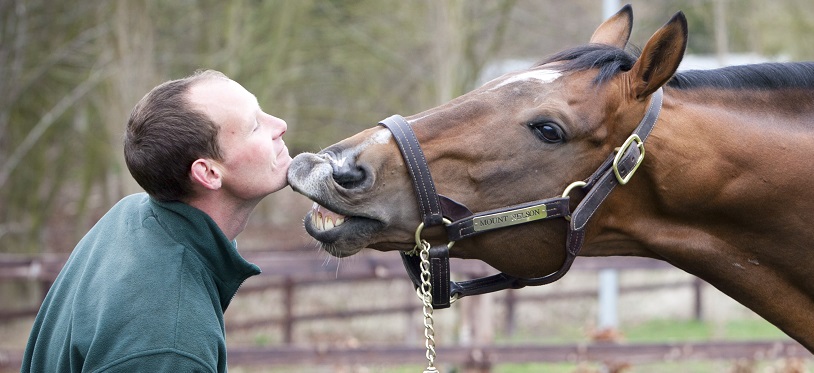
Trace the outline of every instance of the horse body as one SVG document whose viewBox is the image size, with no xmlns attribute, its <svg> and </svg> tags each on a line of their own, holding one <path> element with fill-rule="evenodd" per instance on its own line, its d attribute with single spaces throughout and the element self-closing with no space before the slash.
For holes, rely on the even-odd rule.
<svg viewBox="0 0 814 373">
<path fill-rule="evenodd" d="M 659 118 L 646 144 L 646 158 L 630 182 L 613 190 L 588 222 L 582 256 L 632 255 L 661 259 L 703 279 L 772 322 L 809 349 L 814 349 L 814 284 L 814 251 L 808 248 L 814 240 L 814 189 L 808 185 L 814 173 L 809 157 L 814 150 L 814 63 L 731 68 L 706 72 L 675 73 L 686 46 L 686 22 L 679 13 L 652 37 L 638 59 L 622 51 L 630 34 L 632 14 L 628 6 L 598 28 L 589 45 L 558 53 L 526 71 L 508 74 L 446 104 L 408 118 L 424 152 L 438 192 L 477 212 L 560 195 L 569 183 L 587 178 L 629 136 L 648 109 L 651 94 L 662 87 L 664 99 Z M 305 229 L 335 256 L 351 255 L 366 247 L 381 250 L 412 250 L 419 212 L 405 164 L 387 129 L 375 126 L 317 153 L 297 155 L 288 173 L 292 188 L 317 202 L 305 220 Z M 563 219 L 514 226 L 461 240 L 449 251 L 452 256 L 482 260 L 501 271 L 520 277 L 539 277 L 558 270 L 566 255 L 563 250 L 568 222 Z M 447 235 L 438 227 L 424 231 L 425 239 L 443 242 Z M 576 206 L 586 191 L 574 190 L 571 205 Z"/>
</svg>

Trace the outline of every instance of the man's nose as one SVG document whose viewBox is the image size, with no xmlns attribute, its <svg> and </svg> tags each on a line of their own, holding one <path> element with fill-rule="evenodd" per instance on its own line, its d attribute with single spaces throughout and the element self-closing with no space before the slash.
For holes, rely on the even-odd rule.
<svg viewBox="0 0 814 373">
<path fill-rule="evenodd" d="M 276 138 L 281 137 L 287 130 L 287 125 L 286 121 L 282 119 L 277 117 L 271 116 L 272 118 L 272 125 L 274 129 L 273 133 L 273 137 Z"/>
</svg>

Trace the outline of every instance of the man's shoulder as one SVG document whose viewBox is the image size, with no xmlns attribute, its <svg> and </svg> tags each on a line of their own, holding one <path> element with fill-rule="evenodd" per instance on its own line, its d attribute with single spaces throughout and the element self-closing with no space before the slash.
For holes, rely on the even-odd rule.
<svg viewBox="0 0 814 373">
<path fill-rule="evenodd" d="M 152 214 L 149 204 L 150 197 L 145 193 L 136 193 L 124 197 L 117 202 L 101 217 L 94 227 L 101 225 L 102 226 L 116 225 L 132 221 L 139 221 Z"/>
<path fill-rule="evenodd" d="M 147 194 L 142 192 L 128 195 L 120 199 L 110 210 L 122 209 L 126 209 L 141 208 L 149 203 L 150 198 Z"/>
</svg>

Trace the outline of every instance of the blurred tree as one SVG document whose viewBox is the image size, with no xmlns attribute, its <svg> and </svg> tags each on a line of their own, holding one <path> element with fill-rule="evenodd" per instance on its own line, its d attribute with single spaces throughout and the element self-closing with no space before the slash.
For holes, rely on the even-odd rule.
<svg viewBox="0 0 814 373">
<path fill-rule="evenodd" d="M 0 252 L 68 251 L 102 213 L 125 194 L 140 190 L 124 167 L 120 140 L 129 111 L 142 95 L 161 81 L 187 75 L 202 67 L 221 70 L 255 93 L 266 111 L 286 119 L 290 126 L 286 139 L 292 154 L 315 150 L 369 127 L 392 113 L 414 114 L 472 89 L 487 65 L 503 59 L 535 60 L 566 47 L 584 43 L 602 19 L 601 0 L 492 0 L 488 1 L 440 0 L 401 1 L 395 0 L 232 0 L 190 0 L 171 2 L 156 0 L 71 0 L 59 2 L 44 0 L 0 0 Z M 814 30 L 814 3 L 808 0 L 780 0 L 769 3 L 756 0 L 632 0 L 635 16 L 633 42 L 640 45 L 676 11 L 684 10 L 690 23 L 690 53 L 713 53 L 725 47 L 733 53 L 750 52 L 786 56 L 791 59 L 814 59 L 814 44 L 801 41 Z M 256 214 L 262 224 L 275 211 L 265 202 Z M 715 38 L 716 21 L 719 28 L 718 45 Z"/>
<path fill-rule="evenodd" d="M 781 0 L 768 2 L 760 0 L 661 0 L 656 2 L 643 0 L 632 0 L 635 15 L 633 40 L 641 44 L 674 13 L 680 10 L 687 16 L 690 36 L 687 53 L 696 54 L 716 54 L 722 48 L 731 53 L 753 53 L 772 58 L 778 57 L 791 60 L 814 60 L 814 44 L 805 42 L 801 35 L 810 35 L 814 30 L 814 2 L 807 0 Z M 715 27 L 720 24 L 726 40 L 715 40 Z"/>
<path fill-rule="evenodd" d="M 742 31 L 738 40 L 741 50 L 772 56 L 782 56 L 791 60 L 814 60 L 814 43 L 806 41 L 808 36 L 814 34 L 814 2 L 807 0 L 788 0 L 773 2 L 767 2 L 755 0 L 749 0 L 742 3 L 731 1 L 746 8 L 749 12 L 736 20 L 737 28 Z"/>
<path fill-rule="evenodd" d="M 108 75 L 109 62 L 99 48 L 99 41 L 107 31 L 107 25 L 93 17 L 97 4 L 92 1 L 77 4 L 31 0 L 11 0 L 0 3 L 0 25 L 0 140 L 0 248 L 4 251 L 34 251 L 45 246 L 46 240 L 63 238 L 57 232 L 64 226 L 52 218 L 57 211 L 75 216 L 78 211 L 77 201 L 88 196 L 89 190 L 79 190 L 77 183 L 86 171 L 92 173 L 107 169 L 111 164 L 105 150 L 92 145 L 97 136 L 105 131 L 105 126 L 97 119 L 101 108 L 92 103 L 93 93 Z"/>
</svg>

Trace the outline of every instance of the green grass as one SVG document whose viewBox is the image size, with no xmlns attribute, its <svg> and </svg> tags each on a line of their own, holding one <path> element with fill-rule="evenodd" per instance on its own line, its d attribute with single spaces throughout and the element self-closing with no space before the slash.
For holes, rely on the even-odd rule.
<svg viewBox="0 0 814 373">
<path fill-rule="evenodd" d="M 764 320 L 735 320 L 726 324 L 725 329 L 726 334 L 725 337 L 728 340 L 736 340 L 773 339 L 781 339 L 788 338 L 785 333 L 779 330 L 778 328 Z"/>
<path fill-rule="evenodd" d="M 626 342 L 647 343 L 693 341 L 725 340 L 732 341 L 778 339 L 789 339 L 786 335 L 776 327 L 763 319 L 745 319 L 741 320 L 734 320 L 719 324 L 690 320 L 654 320 L 631 326 L 623 327 L 622 332 Z"/>
<path fill-rule="evenodd" d="M 627 327 L 622 329 L 622 334 L 626 342 L 647 343 L 671 342 L 684 341 L 701 341 L 710 340 L 714 332 L 714 327 L 707 323 L 691 320 L 653 320 L 638 325 Z"/>
</svg>

